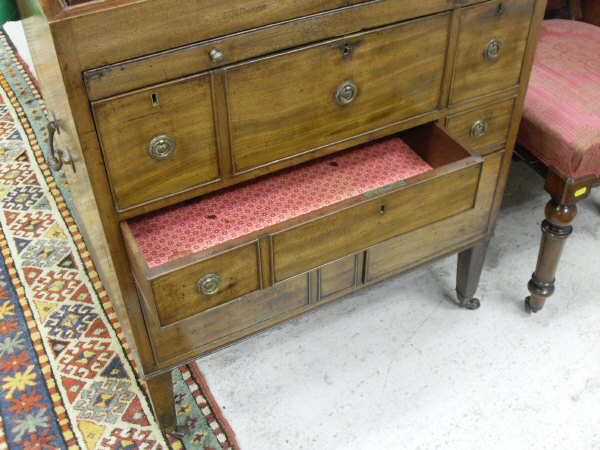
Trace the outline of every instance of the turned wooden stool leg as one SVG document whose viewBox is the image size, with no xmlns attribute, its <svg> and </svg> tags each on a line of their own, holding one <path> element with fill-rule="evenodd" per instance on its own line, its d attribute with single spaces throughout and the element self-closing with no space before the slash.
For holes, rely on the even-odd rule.
<svg viewBox="0 0 600 450">
<path fill-rule="evenodd" d="M 554 294 L 555 274 L 565 241 L 572 231 L 571 223 L 576 216 L 577 208 L 575 204 L 567 205 L 561 204 L 551 199 L 546 206 L 545 211 L 546 220 L 543 221 L 541 228 L 543 233 L 535 272 L 528 284 L 528 288 L 531 294 L 525 301 L 526 309 L 536 312 L 542 309 L 546 298 Z"/>
<path fill-rule="evenodd" d="M 145 380 L 146 385 L 153 409 L 157 420 L 162 430 L 166 433 L 172 433 L 176 431 L 181 431 L 177 426 L 176 419 L 176 415 L 171 374 L 171 370 L 151 378 Z"/>
<path fill-rule="evenodd" d="M 459 253 L 458 255 L 457 276 L 456 288 L 457 296 L 460 305 L 468 309 L 477 309 L 480 305 L 480 300 L 474 297 L 480 278 L 489 241 L 489 239 L 485 239 L 472 247 Z"/>
</svg>

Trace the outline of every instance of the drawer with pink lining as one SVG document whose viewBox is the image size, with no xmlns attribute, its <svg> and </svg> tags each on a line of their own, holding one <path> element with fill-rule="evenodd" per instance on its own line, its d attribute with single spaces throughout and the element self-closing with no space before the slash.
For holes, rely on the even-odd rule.
<svg viewBox="0 0 600 450">
<path fill-rule="evenodd" d="M 133 272 L 151 324 L 159 331 L 213 310 L 244 307 L 238 298 L 256 291 L 267 291 L 317 267 L 362 251 L 375 244 L 457 214 L 473 207 L 481 172 L 482 158 L 461 145 L 438 124 L 430 123 L 385 139 L 354 148 L 238 186 L 123 222 L 122 228 Z M 194 342 L 199 345 L 259 324 L 272 314 L 267 304 L 264 313 L 253 313 L 251 323 L 243 321 L 224 328 L 217 333 L 203 333 L 206 337 Z M 290 308 L 298 309 L 297 300 L 290 300 Z M 212 324 L 203 323 L 202 327 L 210 329 Z M 280 313 L 290 313 L 284 305 Z"/>
</svg>

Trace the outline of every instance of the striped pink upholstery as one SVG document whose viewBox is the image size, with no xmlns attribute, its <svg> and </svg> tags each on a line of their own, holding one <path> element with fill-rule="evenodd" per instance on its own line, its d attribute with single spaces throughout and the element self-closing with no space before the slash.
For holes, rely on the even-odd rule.
<svg viewBox="0 0 600 450">
<path fill-rule="evenodd" d="M 591 174 L 600 175 L 600 28 L 586 23 L 568 20 L 548 20 L 543 23 L 528 90 L 518 139 L 520 144 L 529 150 L 548 166 L 554 167 L 569 177 L 576 178 Z"/>
</svg>

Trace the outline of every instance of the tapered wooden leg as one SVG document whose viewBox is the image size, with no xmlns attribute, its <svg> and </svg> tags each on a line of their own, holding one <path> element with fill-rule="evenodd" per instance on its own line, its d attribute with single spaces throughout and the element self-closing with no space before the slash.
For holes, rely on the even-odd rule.
<svg viewBox="0 0 600 450">
<path fill-rule="evenodd" d="M 576 216 L 577 208 L 575 204 L 563 205 L 551 199 L 546 206 L 545 211 L 546 220 L 541 224 L 542 236 L 536 268 L 528 284 L 528 288 L 531 294 L 525 301 L 526 309 L 536 312 L 542 309 L 546 298 L 553 294 L 555 287 L 555 275 L 559 260 L 566 240 L 572 231 L 571 223 Z"/>
<path fill-rule="evenodd" d="M 480 305 L 480 301 L 474 297 L 480 278 L 487 249 L 489 242 L 489 238 L 476 244 L 472 247 L 459 253 L 458 255 L 457 276 L 456 288 L 457 296 L 460 305 L 468 309 L 477 309 Z"/>
<path fill-rule="evenodd" d="M 166 433 L 170 433 L 176 430 L 176 416 L 173 392 L 173 387 L 170 370 L 168 371 L 149 379 L 145 380 L 148 392 L 156 418 L 162 430 Z"/>
</svg>

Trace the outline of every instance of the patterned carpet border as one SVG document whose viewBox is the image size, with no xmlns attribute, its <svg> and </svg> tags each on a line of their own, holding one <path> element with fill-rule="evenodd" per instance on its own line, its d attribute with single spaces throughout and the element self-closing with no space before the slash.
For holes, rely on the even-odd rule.
<svg viewBox="0 0 600 450">
<path fill-rule="evenodd" d="M 172 372 L 178 421 L 191 427 L 191 433 L 182 441 L 162 435 L 156 424 L 136 367 L 113 308 L 95 270 L 84 241 L 70 213 L 70 195 L 62 174 L 52 173 L 45 164 L 39 142 L 45 149 L 48 145 L 47 122 L 44 105 L 32 78 L 4 34 L 0 31 L 0 82 L 1 88 L 0 113 L 0 249 L 4 258 L 0 265 L 0 388 L 5 398 L 0 401 L 0 448 L 85 448 L 130 449 L 179 448 L 218 449 L 238 448 L 232 431 L 220 412 L 194 363 Z M 63 220 L 52 222 L 47 218 L 53 215 Z M 9 124 L 14 114 L 20 123 Z"/>
</svg>

